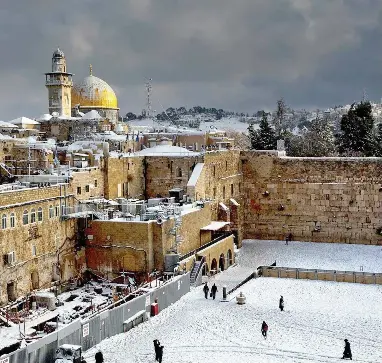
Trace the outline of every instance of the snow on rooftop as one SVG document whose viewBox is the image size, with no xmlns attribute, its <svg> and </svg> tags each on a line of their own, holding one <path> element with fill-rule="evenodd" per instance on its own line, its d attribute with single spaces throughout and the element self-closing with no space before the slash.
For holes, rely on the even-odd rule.
<svg viewBox="0 0 382 363">
<path fill-rule="evenodd" d="M 197 163 L 194 168 L 190 178 L 188 182 L 187 187 L 192 187 L 196 186 L 196 184 L 200 176 L 204 166 L 204 163 Z"/>
<path fill-rule="evenodd" d="M 82 119 L 89 120 L 102 120 L 104 119 L 96 110 L 92 110 L 86 113 L 82 116 Z"/>
<path fill-rule="evenodd" d="M 36 117 L 36 121 L 40 122 L 49 121 L 53 116 L 49 114 L 44 114 L 42 115 L 37 118 Z"/>
<path fill-rule="evenodd" d="M 150 148 L 144 149 L 136 153 L 137 154 L 141 156 L 194 156 L 198 156 L 199 154 L 200 153 L 193 152 L 188 150 L 188 149 L 176 146 L 164 145 L 157 145 L 157 146 Z"/>
<path fill-rule="evenodd" d="M 10 121 L 10 123 L 14 124 L 15 125 L 36 125 L 40 124 L 40 123 L 36 121 L 26 117 L 20 117 Z"/>
<path fill-rule="evenodd" d="M 12 136 L 0 134 L 0 140 L 14 140 L 14 138 L 10 137 Z"/>
<path fill-rule="evenodd" d="M 12 123 L 3 121 L 0 121 L 0 128 L 17 128 L 18 126 Z"/>
</svg>

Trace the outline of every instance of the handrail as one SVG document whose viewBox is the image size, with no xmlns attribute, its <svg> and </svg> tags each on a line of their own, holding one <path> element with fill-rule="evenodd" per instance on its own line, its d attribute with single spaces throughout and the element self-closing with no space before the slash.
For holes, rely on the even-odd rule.
<svg viewBox="0 0 382 363">
<path fill-rule="evenodd" d="M 203 256 L 201 260 L 195 275 L 195 282 L 199 274 L 202 269 L 203 265 L 205 261 L 205 256 Z"/>
<path fill-rule="evenodd" d="M 181 256 L 180 255 L 179 261 L 181 261 L 187 258 L 208 247 L 230 236 L 231 235 L 234 233 L 228 232 L 222 235 L 203 245 L 198 248 L 191 251 Z"/>
</svg>

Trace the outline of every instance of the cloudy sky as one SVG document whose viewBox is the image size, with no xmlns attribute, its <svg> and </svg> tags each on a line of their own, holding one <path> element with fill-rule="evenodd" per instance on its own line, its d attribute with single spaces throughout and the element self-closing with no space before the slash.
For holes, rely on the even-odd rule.
<svg viewBox="0 0 382 363">
<path fill-rule="evenodd" d="M 154 108 L 159 111 L 170 106 L 190 106 L 199 105 L 247 112 L 273 108 L 278 98 L 282 97 L 294 108 L 314 108 L 348 103 L 361 98 L 364 88 L 371 100 L 380 100 L 382 95 L 382 1 L 377 0 L 110 0 L 0 0 L 0 119 L 7 120 L 21 116 L 36 117 L 47 111 L 47 92 L 44 86 L 44 73 L 50 70 L 52 53 L 58 45 L 65 53 L 69 71 L 75 73 L 75 79 L 81 79 L 87 75 L 89 62 L 93 65 L 93 74 L 107 81 L 117 93 L 122 115 L 129 111 L 140 112 L 145 104 L 144 77 L 153 78 L 154 96 Z"/>
</svg>

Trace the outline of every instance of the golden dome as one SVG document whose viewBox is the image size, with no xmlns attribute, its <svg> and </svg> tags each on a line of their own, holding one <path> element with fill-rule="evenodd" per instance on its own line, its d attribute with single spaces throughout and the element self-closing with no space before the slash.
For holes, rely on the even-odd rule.
<svg viewBox="0 0 382 363">
<path fill-rule="evenodd" d="M 118 109 L 118 103 L 117 98 L 113 90 L 106 82 L 99 78 L 92 75 L 92 68 L 90 65 L 90 75 L 86 77 L 79 83 L 75 83 L 72 89 L 72 108 L 79 103 L 81 108 L 93 108 L 114 109 Z"/>
</svg>

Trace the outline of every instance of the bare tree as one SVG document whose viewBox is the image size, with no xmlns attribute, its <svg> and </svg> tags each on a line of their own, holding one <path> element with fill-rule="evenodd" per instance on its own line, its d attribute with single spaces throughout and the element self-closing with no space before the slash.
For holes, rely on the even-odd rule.
<svg viewBox="0 0 382 363">
<path fill-rule="evenodd" d="M 277 101 L 277 108 L 275 116 L 273 121 L 275 129 L 276 137 L 279 139 L 281 136 L 283 129 L 285 121 L 285 116 L 287 109 L 285 102 L 283 98 L 282 98 Z"/>
<path fill-rule="evenodd" d="M 235 139 L 234 140 L 235 147 L 236 147 L 242 150 L 249 150 L 251 145 L 250 141 L 249 136 L 242 132 L 235 131 L 235 130 L 230 129 L 226 131 L 226 133 L 227 137 Z"/>
</svg>

